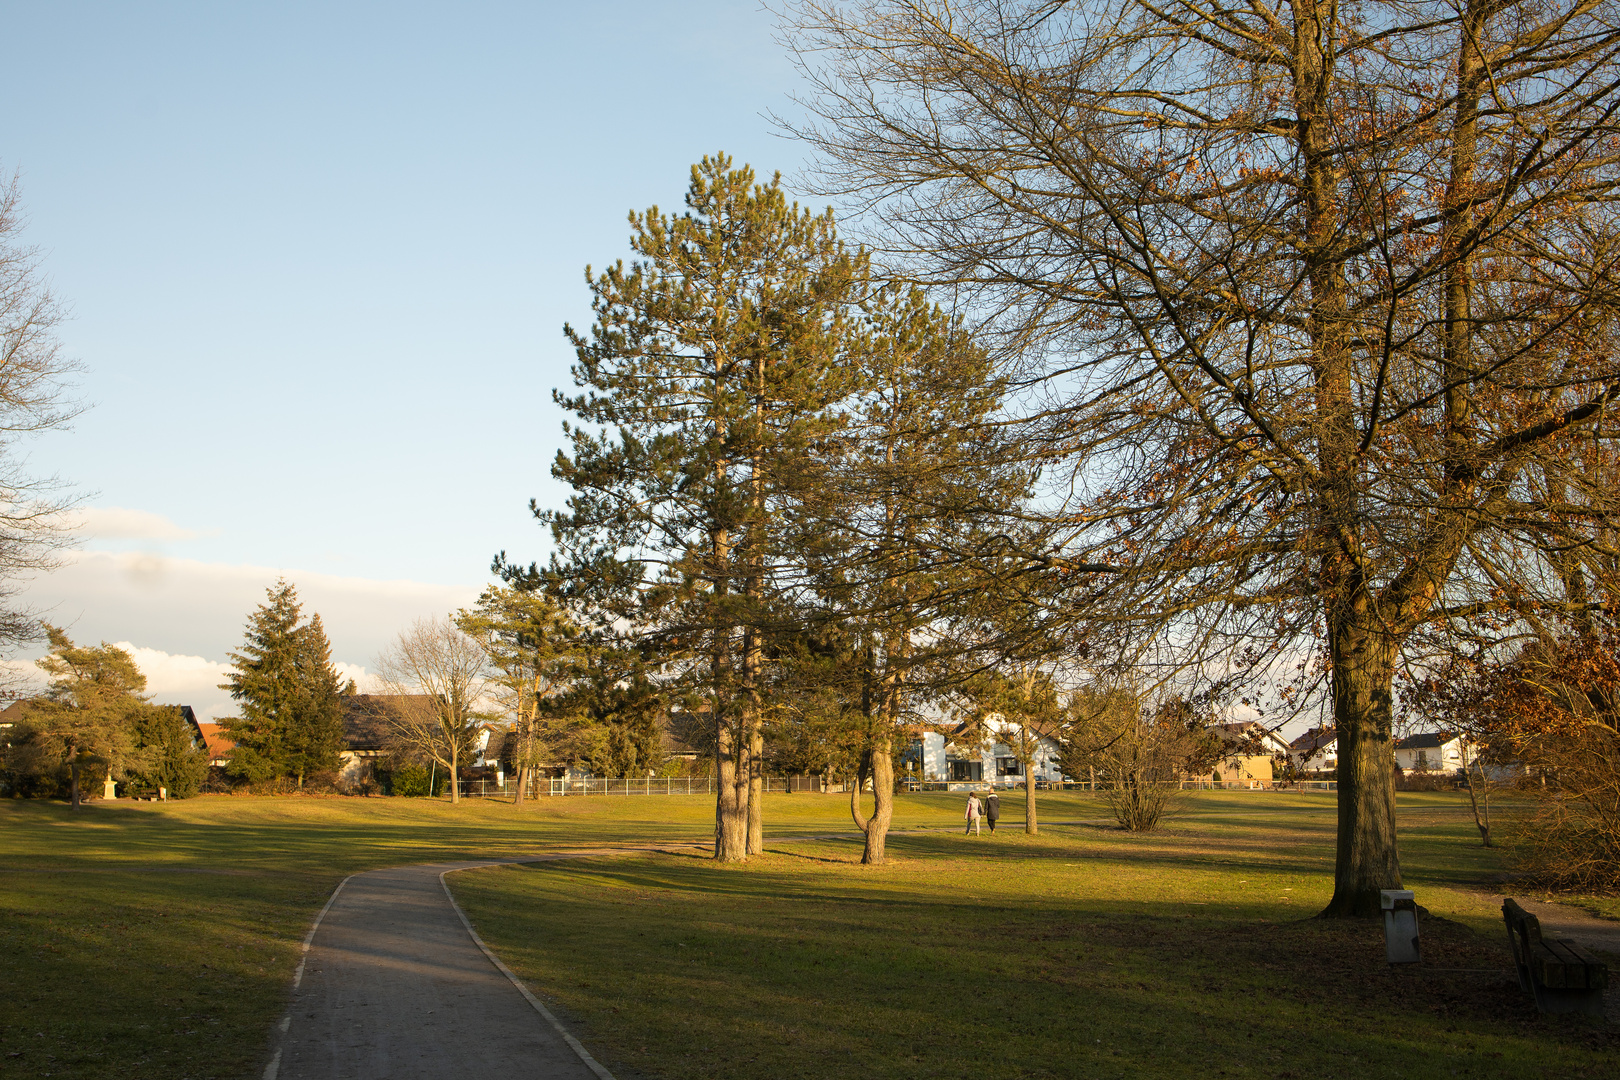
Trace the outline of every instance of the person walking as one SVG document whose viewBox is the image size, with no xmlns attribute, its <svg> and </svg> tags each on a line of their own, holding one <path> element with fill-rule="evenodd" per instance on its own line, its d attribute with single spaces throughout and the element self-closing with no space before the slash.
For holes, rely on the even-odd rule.
<svg viewBox="0 0 1620 1080">
<path fill-rule="evenodd" d="M 984 816 L 989 825 L 992 835 L 996 830 L 996 826 L 1000 815 L 999 798 L 993 788 L 985 800 Z"/>
<path fill-rule="evenodd" d="M 982 812 L 981 805 L 977 794 L 969 792 L 965 813 L 967 824 L 964 831 L 965 835 L 970 832 L 976 835 L 980 835 L 980 823 Z"/>
</svg>

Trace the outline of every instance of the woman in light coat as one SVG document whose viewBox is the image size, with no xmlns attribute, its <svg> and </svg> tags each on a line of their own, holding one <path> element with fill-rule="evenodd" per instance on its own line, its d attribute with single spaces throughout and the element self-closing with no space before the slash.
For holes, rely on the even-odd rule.
<svg viewBox="0 0 1620 1080">
<path fill-rule="evenodd" d="M 969 793 L 965 813 L 965 817 L 967 824 L 963 834 L 971 833 L 980 835 L 980 822 L 982 814 L 982 808 L 976 793 Z"/>
</svg>

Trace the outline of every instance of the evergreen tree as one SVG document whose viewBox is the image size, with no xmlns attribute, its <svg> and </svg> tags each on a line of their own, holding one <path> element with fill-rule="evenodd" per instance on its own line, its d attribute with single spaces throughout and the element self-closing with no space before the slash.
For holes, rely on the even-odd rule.
<svg viewBox="0 0 1620 1080">
<path fill-rule="evenodd" d="M 893 749 L 904 728 L 924 720 L 924 706 L 960 678 L 964 649 L 983 650 L 977 626 L 986 620 L 988 597 L 1006 592 L 994 581 L 994 536 L 1008 527 L 1003 517 L 1026 494 L 1032 471 L 1019 463 L 1020 448 L 999 436 L 994 421 L 1005 385 L 960 320 L 931 303 L 920 290 L 890 287 L 868 299 L 865 340 L 850 355 L 851 395 L 840 407 L 845 412 L 836 458 L 796 493 L 794 546 L 803 560 L 823 631 L 811 669 L 823 686 L 835 687 L 860 779 L 873 778 L 874 813 L 861 813 L 858 782 L 851 812 L 865 835 L 863 862 L 882 863 L 893 809 Z M 963 621 L 975 625 L 969 634 L 951 628 Z M 824 661 L 829 655 L 840 657 L 829 672 Z"/>
<path fill-rule="evenodd" d="M 454 618 L 458 628 L 478 642 L 496 673 L 491 680 L 504 711 L 512 718 L 515 746 L 509 753 L 519 775 L 514 805 L 522 806 L 535 766 L 556 757 L 568 739 L 572 708 L 571 695 L 565 693 L 580 674 L 582 630 L 562 604 L 541 590 L 487 587 L 473 608 L 460 610 Z"/>
<path fill-rule="evenodd" d="M 80 802 L 80 772 L 88 764 L 118 779 L 139 748 L 134 737 L 134 716 L 146 706 L 145 677 L 127 652 L 104 642 L 98 647 L 76 646 L 62 629 L 45 625 L 52 652 L 35 663 L 52 679 L 43 700 L 27 714 L 36 740 L 70 770 L 71 802 L 76 809 Z"/>
<path fill-rule="evenodd" d="M 297 631 L 298 649 L 296 658 L 299 686 L 294 708 L 283 728 L 282 747 L 285 772 L 302 788 L 306 778 L 312 775 L 337 770 L 343 739 L 342 710 L 339 700 L 344 690 L 331 660 L 330 647 L 319 614 L 315 615 Z"/>
<path fill-rule="evenodd" d="M 127 651 L 104 642 L 98 646 L 76 646 L 62 629 L 46 625 L 52 650 L 36 664 L 52 678 L 43 700 L 28 710 L 21 733 L 40 758 L 67 766 L 72 804 L 78 806 L 81 774 L 88 766 L 96 776 L 130 780 L 154 790 L 163 788 L 176 798 L 195 795 L 206 772 L 206 756 L 195 744 L 193 732 L 176 707 L 152 705 L 144 693 L 147 680 Z"/>
<path fill-rule="evenodd" d="M 170 798 L 190 798 L 198 793 L 207 774 L 208 762 L 206 752 L 198 746 L 193 728 L 188 724 L 177 706 L 146 705 L 133 713 L 133 734 L 137 749 L 126 769 L 126 774 L 148 790 L 165 790 Z"/>
<path fill-rule="evenodd" d="M 223 721 L 222 727 L 236 743 L 229 771 L 258 786 L 289 777 L 301 788 L 309 774 L 336 769 L 342 736 L 338 678 L 330 663 L 330 651 L 318 616 L 301 625 L 302 610 L 293 585 L 283 579 L 267 591 L 268 601 L 250 614 L 243 649 L 230 655 L 235 670 L 223 686 L 240 704 L 240 716 Z"/>
<path fill-rule="evenodd" d="M 783 585 L 780 541 L 786 492 L 804 482 L 812 448 L 829 434 L 829 403 L 842 396 L 852 307 L 866 271 L 865 256 L 842 248 L 830 212 L 817 215 L 788 202 L 776 178 L 766 185 L 721 154 L 694 167 L 684 215 L 632 214 L 632 246 L 642 259 L 589 277 L 596 320 L 589 337 L 567 330 L 578 355 L 572 374 L 585 394 L 557 399 L 590 427 L 568 427 L 573 452 L 560 454 L 552 472 L 575 489 L 565 512 L 536 512 L 552 525 L 558 551 L 551 576 L 639 636 L 707 695 L 715 729 L 717 778 L 716 858 L 741 861 L 761 846 L 762 673 L 768 615 Z"/>
</svg>

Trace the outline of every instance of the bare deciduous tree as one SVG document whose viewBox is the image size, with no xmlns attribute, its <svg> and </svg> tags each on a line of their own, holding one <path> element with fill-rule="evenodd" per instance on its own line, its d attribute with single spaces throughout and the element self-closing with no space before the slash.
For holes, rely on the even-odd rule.
<svg viewBox="0 0 1620 1080">
<path fill-rule="evenodd" d="M 1089 645 L 1200 671 L 1263 668 L 1285 650 L 1320 649 L 1339 741 L 1339 828 L 1332 915 L 1375 914 L 1380 889 L 1400 886 L 1392 779 L 1392 675 L 1418 635 L 1460 633 L 1482 617 L 1507 618 L 1566 601 L 1558 567 L 1571 559 L 1611 557 L 1617 492 L 1582 463 L 1619 434 L 1610 415 L 1620 387 L 1615 345 L 1620 17 L 1612 0 L 1308 0 L 1158 5 L 1145 0 L 873 0 L 846 5 L 799 3 L 792 39 L 818 89 L 805 135 L 829 163 L 822 188 L 864 203 L 878 247 L 922 277 L 957 289 L 998 325 L 1031 404 L 1030 439 L 1053 481 L 1047 544 L 1026 549 L 1031 566 L 1064 580 L 1063 614 L 1086 631 Z"/>
<path fill-rule="evenodd" d="M 452 802 L 459 802 L 459 768 L 470 755 L 482 715 L 478 709 L 486 689 L 489 661 L 480 645 L 446 618 L 417 619 L 376 661 L 378 686 L 386 699 L 394 735 L 403 746 L 444 766 L 451 776 Z"/>
<path fill-rule="evenodd" d="M 0 648 L 42 636 L 39 623 L 25 610 L 6 603 L 17 596 L 19 575 L 55 567 L 57 555 L 70 540 L 70 519 L 65 512 L 74 504 L 56 478 L 32 475 L 17 451 L 19 442 L 28 436 L 67 425 L 80 411 L 65 381 L 78 367 L 63 356 L 56 331 L 64 313 L 40 275 L 38 251 L 21 242 L 23 225 L 18 182 L 0 183 Z"/>
</svg>

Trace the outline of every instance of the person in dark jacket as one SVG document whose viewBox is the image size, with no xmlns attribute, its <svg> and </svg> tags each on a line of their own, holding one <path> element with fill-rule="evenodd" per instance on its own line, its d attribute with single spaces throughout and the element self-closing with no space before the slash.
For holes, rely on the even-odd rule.
<svg viewBox="0 0 1620 1080">
<path fill-rule="evenodd" d="M 992 789 L 985 800 L 984 816 L 992 833 L 996 831 L 996 824 L 1000 815 L 998 794 Z"/>
</svg>

